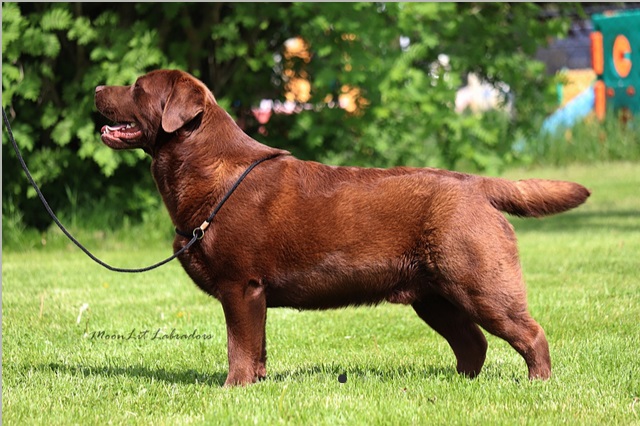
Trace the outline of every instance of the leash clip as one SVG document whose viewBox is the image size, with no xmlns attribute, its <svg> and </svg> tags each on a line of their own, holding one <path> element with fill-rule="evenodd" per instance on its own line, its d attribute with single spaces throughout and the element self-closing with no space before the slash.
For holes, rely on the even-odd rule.
<svg viewBox="0 0 640 426">
<path fill-rule="evenodd" d="M 193 236 L 200 240 L 203 238 L 205 230 L 207 229 L 210 223 L 211 222 L 205 221 L 198 227 L 193 230 Z"/>
</svg>

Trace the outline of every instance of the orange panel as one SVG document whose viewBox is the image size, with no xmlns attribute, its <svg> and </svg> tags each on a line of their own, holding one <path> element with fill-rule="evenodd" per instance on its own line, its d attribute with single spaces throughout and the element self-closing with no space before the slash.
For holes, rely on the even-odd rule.
<svg viewBox="0 0 640 426">
<path fill-rule="evenodd" d="M 595 113 L 598 119 L 602 121 L 605 117 L 606 113 L 606 101 L 605 92 L 606 90 L 604 82 L 599 80 L 594 84 L 595 104 Z"/>
<path fill-rule="evenodd" d="M 601 32 L 592 32 L 590 36 L 591 40 L 591 48 L 592 66 L 597 75 L 602 75 L 604 71 L 604 64 L 603 41 L 603 37 Z"/>
</svg>

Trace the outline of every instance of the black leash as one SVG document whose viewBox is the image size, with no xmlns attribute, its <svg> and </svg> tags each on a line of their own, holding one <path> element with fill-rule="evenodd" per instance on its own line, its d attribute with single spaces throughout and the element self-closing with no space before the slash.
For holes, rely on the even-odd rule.
<svg viewBox="0 0 640 426">
<path fill-rule="evenodd" d="M 68 231 L 62 224 L 53 211 L 31 175 L 14 138 L 10 124 L 4 108 L 2 110 L 3 118 L 10 140 L 16 153 L 18 159 L 27 177 L 47 211 L 56 224 L 69 239 L 88 256 L 94 261 L 107 269 L 115 272 L 132 273 L 136 273 L 145 272 L 159 267 L 169 262 L 182 254 L 192 246 L 197 241 L 203 238 L 205 231 L 215 216 L 239 185 L 254 168 L 261 163 L 281 155 L 280 153 L 276 153 L 261 159 L 255 161 L 248 167 L 216 206 L 210 216 L 198 227 L 193 230 L 192 236 L 186 235 L 187 238 L 191 237 L 191 240 L 182 248 L 166 259 L 147 267 L 131 269 L 114 267 L 102 261 L 95 256 L 77 240 Z M 176 229 L 176 233 L 183 236 L 186 234 Z"/>
</svg>

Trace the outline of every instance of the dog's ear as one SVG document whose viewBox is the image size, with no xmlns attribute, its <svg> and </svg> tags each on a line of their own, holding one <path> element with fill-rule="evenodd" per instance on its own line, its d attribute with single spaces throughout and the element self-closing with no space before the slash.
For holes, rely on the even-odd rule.
<svg viewBox="0 0 640 426">
<path fill-rule="evenodd" d="M 178 79 L 174 85 L 165 105 L 162 116 L 162 127 L 165 132 L 172 133 L 179 129 L 192 120 L 200 113 L 204 110 L 205 102 L 205 96 L 204 89 L 189 79 Z"/>
</svg>

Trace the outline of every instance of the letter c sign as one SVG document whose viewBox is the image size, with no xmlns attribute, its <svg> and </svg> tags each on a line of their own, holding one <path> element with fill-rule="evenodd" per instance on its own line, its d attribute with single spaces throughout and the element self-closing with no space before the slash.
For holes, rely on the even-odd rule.
<svg viewBox="0 0 640 426">
<path fill-rule="evenodd" d="M 629 40 L 623 35 L 618 35 L 614 41 L 613 50 L 613 62 L 615 70 L 621 78 L 626 78 L 629 74 L 632 66 L 632 62 L 630 58 L 631 54 L 631 48 Z"/>
</svg>

